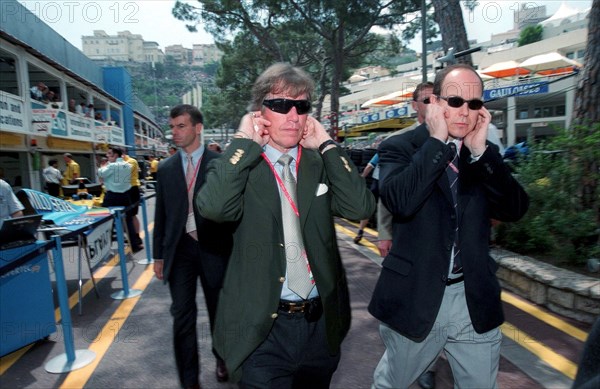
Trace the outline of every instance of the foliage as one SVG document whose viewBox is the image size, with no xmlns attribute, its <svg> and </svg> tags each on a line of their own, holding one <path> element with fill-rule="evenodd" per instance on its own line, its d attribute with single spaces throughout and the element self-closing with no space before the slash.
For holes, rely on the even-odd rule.
<svg viewBox="0 0 600 389">
<path fill-rule="evenodd" d="M 537 24 L 537 25 L 525 27 L 521 32 L 518 41 L 518 47 L 522 46 L 536 42 L 541 41 L 543 37 L 543 27 L 541 24 Z"/>
<path fill-rule="evenodd" d="M 522 220 L 517 223 L 500 224 L 497 241 L 508 249 L 526 254 L 530 253 L 545 254 L 564 259 L 575 265 L 584 263 L 589 257 L 600 254 L 598 235 L 600 231 L 600 173 L 597 169 L 592 173 L 585 167 L 600 160 L 600 124 L 596 123 L 590 127 L 576 126 L 569 130 L 560 130 L 559 135 L 546 142 L 535 143 L 530 149 L 530 154 L 522 158 L 516 169 L 519 180 L 525 188 L 530 198 L 530 209 Z M 591 182 L 593 189 L 593 202 L 589 198 L 589 193 L 585 193 L 583 187 L 589 187 Z"/>
<path fill-rule="evenodd" d="M 217 42 L 223 43 L 230 38 L 241 33 L 251 35 L 256 39 L 263 55 L 275 61 L 288 61 L 314 71 L 319 94 L 317 101 L 322 102 L 326 94 L 331 95 L 331 109 L 334 113 L 338 111 L 340 85 L 348 71 L 347 61 L 354 57 L 363 57 L 373 50 L 377 37 L 369 31 L 375 26 L 389 29 L 401 22 L 403 14 L 396 11 L 415 10 L 420 1 L 416 0 L 401 2 L 390 0 L 345 0 L 324 2 L 319 0 L 257 0 L 250 2 L 223 0 L 198 0 L 196 6 L 177 1 L 172 13 L 179 19 L 188 22 L 192 26 L 202 22 L 204 29 L 211 33 Z M 319 103 L 315 115 L 320 116 Z"/>
</svg>

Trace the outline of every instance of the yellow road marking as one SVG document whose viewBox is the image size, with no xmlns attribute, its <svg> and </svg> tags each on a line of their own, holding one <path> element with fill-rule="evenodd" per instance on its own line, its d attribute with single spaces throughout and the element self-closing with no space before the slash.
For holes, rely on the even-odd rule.
<svg viewBox="0 0 600 389">
<path fill-rule="evenodd" d="M 33 343 L 0 358 L 0 377 L 28 351 L 36 343 Z M 109 272 L 113 270 L 114 267 L 119 265 L 119 255 L 115 254 L 111 259 L 106 262 L 103 266 L 97 269 L 94 273 L 95 280 L 98 282 L 108 275 Z M 82 298 L 84 297 L 92 290 L 93 286 L 91 279 L 88 279 L 82 286 Z M 78 290 L 70 296 L 68 301 L 70 311 L 79 301 Z M 61 320 L 60 307 L 56 307 L 55 310 L 55 320 L 57 323 Z M 147 226 L 149 231 L 153 230 L 154 221 Z M 144 238 L 144 232 L 143 229 L 140 233 L 140 237 Z M 126 250 L 126 254 L 128 254 L 130 249 L 127 246 Z"/>
<path fill-rule="evenodd" d="M 378 231 L 374 230 L 370 228 L 367 227 L 363 229 L 363 230 L 377 237 L 378 237 Z M 352 225 L 353 225 L 358 228 L 360 225 L 361 224 L 345 219 L 343 219 L 347 222 Z M 357 236 L 355 235 L 357 234 L 353 233 L 352 237 Z"/>
<path fill-rule="evenodd" d="M 549 313 L 545 312 L 536 306 L 526 301 L 524 301 L 505 291 L 503 291 L 501 296 L 502 300 L 508 303 L 551 326 L 583 342 L 587 340 L 587 333 L 579 329 Z"/>
<path fill-rule="evenodd" d="M 520 329 L 509 323 L 505 322 L 501 327 L 503 335 L 511 339 L 535 355 L 553 368 L 574 381 L 577 371 L 577 365 L 573 362 L 549 348 L 542 343 Z"/>
<path fill-rule="evenodd" d="M 368 240 L 363 238 L 360 243 L 363 246 L 369 249 L 375 253 L 375 254 L 379 255 L 379 250 L 376 245 L 372 243 Z M 352 238 L 353 238 L 357 235 L 354 232 L 336 223 L 335 227 L 337 231 L 339 231 Z"/>
<path fill-rule="evenodd" d="M 96 338 L 91 343 L 89 350 L 96 353 L 96 357 L 92 363 L 82 368 L 68 374 L 60 388 L 67 388 L 71 389 L 78 388 L 83 388 L 114 341 L 117 337 L 120 330 L 136 305 L 139 301 L 142 295 L 123 300 Z M 147 267 L 133 286 L 133 289 L 145 290 L 152 279 L 154 274 L 152 267 Z"/>
</svg>

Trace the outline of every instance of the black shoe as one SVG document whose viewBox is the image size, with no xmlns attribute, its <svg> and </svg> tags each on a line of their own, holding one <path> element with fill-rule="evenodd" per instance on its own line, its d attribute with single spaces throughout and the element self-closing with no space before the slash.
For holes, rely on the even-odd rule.
<svg viewBox="0 0 600 389">
<path fill-rule="evenodd" d="M 421 388 L 426 389 L 434 389 L 435 387 L 435 373 L 432 371 L 427 371 L 421 375 L 418 379 L 417 382 Z"/>
<path fill-rule="evenodd" d="M 142 246 L 136 246 L 132 247 L 132 252 L 135 253 L 136 253 L 144 249 L 144 247 Z"/>
<path fill-rule="evenodd" d="M 358 232 L 355 238 L 354 239 L 354 243 L 357 244 L 360 242 L 363 236 L 363 230 L 358 230 Z"/>
<path fill-rule="evenodd" d="M 226 367 L 225 362 L 221 359 L 217 359 L 216 373 L 216 377 L 218 382 L 226 382 L 228 379 L 228 371 Z"/>
</svg>

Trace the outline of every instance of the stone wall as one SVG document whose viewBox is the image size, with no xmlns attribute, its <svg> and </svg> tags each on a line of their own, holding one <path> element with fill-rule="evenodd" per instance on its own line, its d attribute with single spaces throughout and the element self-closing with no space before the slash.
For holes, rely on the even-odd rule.
<svg viewBox="0 0 600 389">
<path fill-rule="evenodd" d="M 497 275 L 502 287 L 524 298 L 547 308 L 552 311 L 570 318 L 587 323 L 593 323 L 600 314 L 600 279 L 594 278 L 556 267 L 529 257 L 520 255 L 504 250 L 493 249 L 490 253 L 500 266 Z"/>
</svg>

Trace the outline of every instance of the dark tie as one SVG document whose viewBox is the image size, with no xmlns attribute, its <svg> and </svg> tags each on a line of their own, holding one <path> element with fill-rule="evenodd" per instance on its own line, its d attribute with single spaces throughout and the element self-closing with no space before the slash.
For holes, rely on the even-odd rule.
<svg viewBox="0 0 600 389">
<path fill-rule="evenodd" d="M 455 143 L 451 142 L 449 145 L 453 153 L 453 159 L 448 164 L 446 171 L 448 177 L 450 188 L 452 194 L 454 210 L 456 219 L 456 223 L 455 238 L 453 248 L 453 266 L 452 273 L 456 274 L 462 272 L 462 266 L 459 253 L 460 253 L 460 249 L 458 239 L 459 236 L 458 231 L 459 222 L 458 218 L 459 214 L 457 197 L 458 181 L 458 176 L 459 172 L 458 165 L 458 151 Z"/>
<path fill-rule="evenodd" d="M 290 199 L 297 207 L 296 182 L 290 168 L 290 165 L 293 158 L 287 154 L 283 154 L 277 162 L 283 165 L 282 178 L 284 186 L 290 197 L 289 200 L 282 192 L 280 197 L 281 201 L 283 228 L 287 265 L 288 288 L 305 300 L 314 286 L 310 277 L 310 273 L 304 244 L 301 232 L 299 217 L 289 201 Z"/>
</svg>

